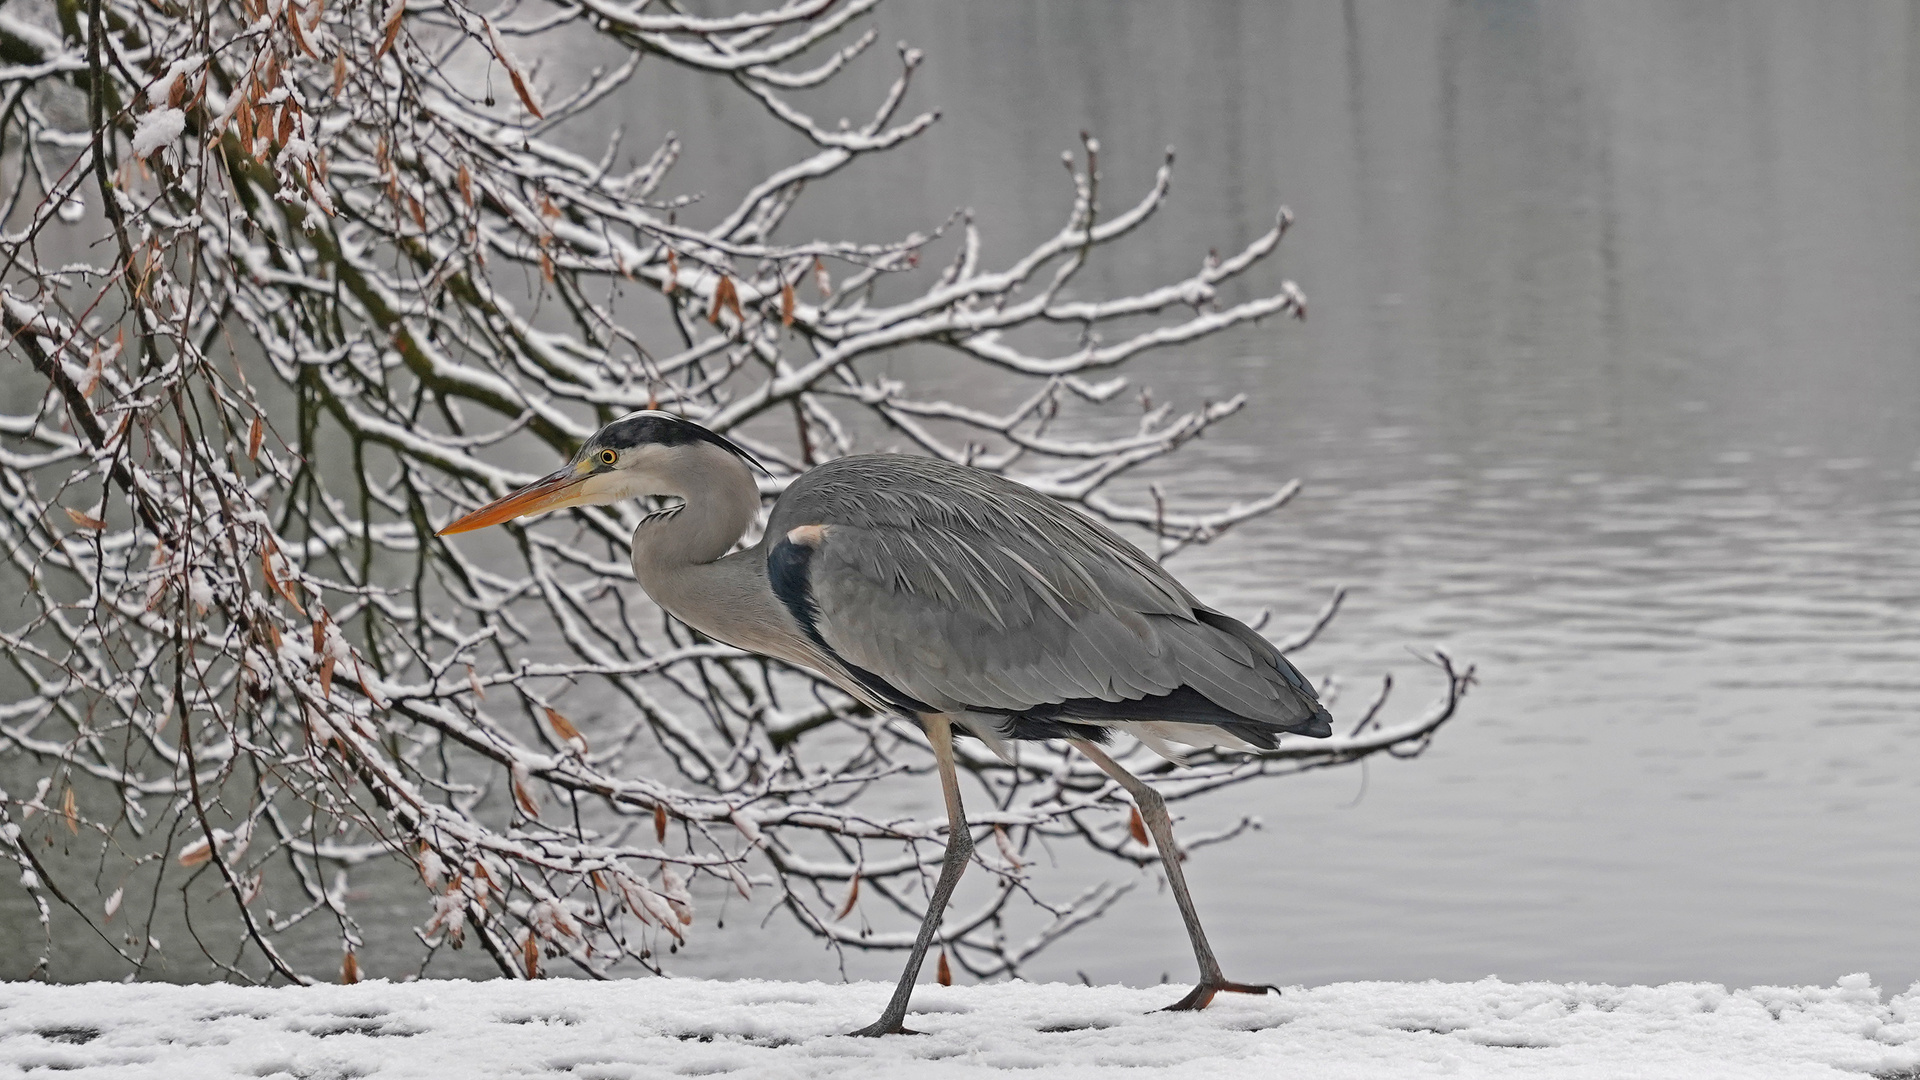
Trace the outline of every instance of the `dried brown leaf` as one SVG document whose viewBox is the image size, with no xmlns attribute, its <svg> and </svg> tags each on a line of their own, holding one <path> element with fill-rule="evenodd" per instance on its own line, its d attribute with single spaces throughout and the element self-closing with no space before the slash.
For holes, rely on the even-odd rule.
<svg viewBox="0 0 1920 1080">
<path fill-rule="evenodd" d="M 654 820 L 657 842 L 664 842 L 668 826 L 668 814 L 663 804 L 656 803 L 654 810 Z"/>
<path fill-rule="evenodd" d="M 343 90 L 348 71 L 343 52 L 336 55 L 333 67 L 333 97 L 338 98 Z"/>
<path fill-rule="evenodd" d="M 96 343 L 91 352 L 89 362 L 84 374 L 84 381 L 81 386 L 80 391 L 82 397 L 90 397 L 96 387 L 103 372 L 104 364 L 103 354 Z"/>
<path fill-rule="evenodd" d="M 815 285 L 823 302 L 832 296 L 832 286 L 830 277 L 824 264 L 817 256 L 812 267 Z"/>
<path fill-rule="evenodd" d="M 382 42 L 375 52 L 373 58 L 377 61 L 392 48 L 399 34 L 405 7 L 405 0 L 394 0 L 387 16 Z"/>
<path fill-rule="evenodd" d="M 995 841 L 1003 858 L 1016 870 L 1024 866 L 1023 861 L 1019 859 L 1013 844 L 1003 828 L 997 823 L 994 827 Z"/>
<path fill-rule="evenodd" d="M 249 431 L 248 446 L 248 458 L 256 461 L 264 439 L 264 426 L 262 420 L 256 416 L 251 422 Z"/>
<path fill-rule="evenodd" d="M 74 791 L 73 787 L 67 786 L 63 793 L 61 813 L 70 832 L 77 835 L 78 831 L 79 819 Z"/>
<path fill-rule="evenodd" d="M 722 274 L 714 293 L 712 305 L 708 316 L 709 322 L 718 326 L 720 314 L 723 308 L 731 312 L 738 323 L 744 320 L 736 288 L 731 278 Z"/>
<path fill-rule="evenodd" d="M 578 744 L 578 749 L 584 752 L 587 747 L 587 742 L 575 726 L 564 715 L 549 707 L 544 710 L 555 735 L 565 744 Z"/>
<path fill-rule="evenodd" d="M 529 789 L 516 777 L 511 784 L 514 799 L 519 806 L 529 817 L 538 818 L 538 805 Z"/>
<path fill-rule="evenodd" d="M 471 209 L 474 205 L 474 199 L 470 171 L 465 163 L 461 163 L 457 172 L 458 187 L 464 202 Z"/>
<path fill-rule="evenodd" d="M 1129 830 L 1132 837 L 1138 844 L 1145 846 L 1149 844 L 1149 837 L 1143 820 L 1137 808 L 1130 808 Z"/>
<path fill-rule="evenodd" d="M 677 255 L 670 247 L 667 252 L 667 259 L 668 275 L 663 287 L 663 294 L 672 295 L 676 289 L 679 270 Z"/>
<path fill-rule="evenodd" d="M 940 986 L 952 986 L 952 973 L 946 950 L 943 948 L 939 956 L 937 966 L 937 980 Z"/>
<path fill-rule="evenodd" d="M 860 874 L 857 870 L 851 879 L 848 892 L 836 914 L 835 921 L 843 920 L 854 908 L 858 901 L 861 878 Z"/>
<path fill-rule="evenodd" d="M 538 961 L 539 957 L 539 948 L 536 935 L 529 929 L 522 949 L 526 976 L 530 980 L 537 979 L 539 975 Z"/>
<path fill-rule="evenodd" d="M 292 587 L 274 574 L 272 563 L 273 557 L 277 552 L 277 546 L 270 541 L 262 553 L 262 566 L 264 578 L 269 587 L 285 599 L 299 613 L 304 615 L 305 611 Z"/>
<path fill-rule="evenodd" d="M 791 284 L 783 282 L 781 292 L 781 318 L 783 327 L 790 327 L 794 320 L 795 306 L 796 302 L 795 291 Z"/>
<path fill-rule="evenodd" d="M 97 531 L 105 529 L 106 521 L 70 508 L 62 507 L 66 514 L 76 526 L 87 529 Z"/>
<path fill-rule="evenodd" d="M 308 42 L 300 20 L 297 5 L 290 3 L 286 6 L 287 20 L 293 39 L 300 49 L 316 60 L 320 59 L 319 55 Z"/>
<path fill-rule="evenodd" d="M 355 984 L 360 981 L 360 973 L 356 953 L 348 949 L 343 958 L 340 980 L 342 984 Z"/>
<path fill-rule="evenodd" d="M 543 118 L 543 113 L 536 104 L 520 72 L 509 65 L 508 71 L 513 86 L 522 103 L 535 118 Z"/>
</svg>

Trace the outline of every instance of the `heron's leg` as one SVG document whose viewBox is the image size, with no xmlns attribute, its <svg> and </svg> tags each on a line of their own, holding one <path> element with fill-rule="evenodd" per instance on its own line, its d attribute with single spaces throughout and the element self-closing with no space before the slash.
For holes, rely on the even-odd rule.
<svg viewBox="0 0 1920 1080">
<path fill-rule="evenodd" d="M 1188 995 L 1169 1007 L 1167 1011 L 1202 1009 L 1222 990 L 1247 993 L 1279 992 L 1278 987 L 1258 984 L 1240 984 L 1226 980 L 1203 930 L 1186 885 L 1179 852 L 1174 842 L 1170 820 L 1162 795 L 1117 763 L 1096 744 L 1084 739 L 1073 739 L 1072 744 L 1121 785 L 1133 798 L 1161 856 L 1162 865 L 1192 943 L 1200 970 L 1200 981 Z"/>
<path fill-rule="evenodd" d="M 974 849 L 961 801 L 954 759 L 950 718 L 943 714 L 930 714 L 921 718 L 935 754 L 949 818 L 949 836 L 942 868 L 921 927 L 900 980 L 882 1016 L 874 1024 L 850 1033 L 854 1035 L 873 1036 L 906 1032 L 903 1025 L 912 991 L 927 951 L 936 935 L 951 896 L 970 860 Z"/>
</svg>

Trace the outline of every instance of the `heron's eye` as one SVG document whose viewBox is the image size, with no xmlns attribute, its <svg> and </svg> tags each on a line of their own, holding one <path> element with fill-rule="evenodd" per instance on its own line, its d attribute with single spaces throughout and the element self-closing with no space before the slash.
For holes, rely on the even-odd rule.
<svg viewBox="0 0 1920 1080">
<path fill-rule="evenodd" d="M 618 459 L 617 453 L 611 449 L 605 449 L 600 452 L 599 457 L 600 461 L 605 465 L 612 466 L 616 464 Z"/>
</svg>

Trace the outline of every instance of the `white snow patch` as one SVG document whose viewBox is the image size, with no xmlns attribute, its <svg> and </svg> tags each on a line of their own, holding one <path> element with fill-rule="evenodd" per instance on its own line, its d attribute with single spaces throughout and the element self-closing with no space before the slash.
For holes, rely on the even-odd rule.
<svg viewBox="0 0 1920 1080">
<path fill-rule="evenodd" d="M 169 145 L 180 136 L 184 129 L 185 119 L 183 110 L 168 108 L 153 110 L 142 116 L 132 140 L 132 152 L 136 157 L 145 158 L 161 147 Z"/>
<path fill-rule="evenodd" d="M 1223 996 L 1202 1013 L 1157 1013 L 1179 990 L 1019 983 L 917 990 L 908 1025 L 927 1034 L 871 1040 L 838 1035 L 873 1020 L 891 988 L 874 982 L 843 985 L 683 980 L 373 983 L 266 989 L 229 986 L 0 984 L 0 1077 L 46 1069 L 87 1077 L 409 1077 L 552 1076 L 618 1078 L 727 1073 L 758 1077 L 947 1077 L 1013 1071 L 1044 1078 L 1105 1076 L 1125 1067 L 1133 1077 L 1469 1077 L 1850 1078 L 1920 1076 L 1920 985 L 1886 1002 L 1865 976 L 1848 976 L 1833 987 L 1727 989 L 1711 984 L 1620 987 L 1484 981 L 1467 984 L 1352 983 L 1289 989 L 1280 997 Z"/>
</svg>

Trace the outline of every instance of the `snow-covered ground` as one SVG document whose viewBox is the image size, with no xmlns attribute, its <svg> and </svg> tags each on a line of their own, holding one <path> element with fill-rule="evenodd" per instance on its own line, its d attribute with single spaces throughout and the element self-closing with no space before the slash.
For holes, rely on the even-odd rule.
<svg viewBox="0 0 1920 1080">
<path fill-rule="evenodd" d="M 0 1076 L 36 1075 L 210 1078 L 559 1076 L 599 1078 L 730 1075 L 760 1077 L 941 1077 L 1015 1071 L 1028 1077 L 1159 1076 L 1344 1078 L 1425 1076 L 1812 1078 L 1920 1077 L 1920 984 L 1886 1001 L 1863 974 L 1830 987 L 1727 989 L 1707 983 L 1624 987 L 1533 983 L 1350 983 L 1288 990 L 1281 998 L 1226 995 L 1200 1015 L 1152 1012 L 1176 996 L 1170 989 L 1014 984 L 919 989 L 910 1024 L 926 1034 L 868 1041 L 836 1035 L 872 1019 L 886 996 L 886 986 L 683 980 L 389 983 L 268 989 L 229 986 L 0 984 Z"/>
</svg>

